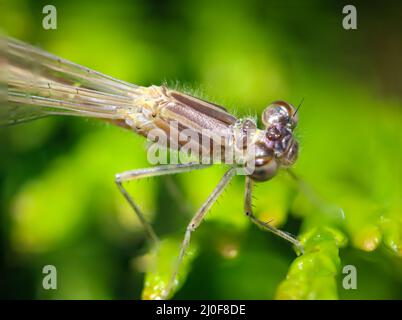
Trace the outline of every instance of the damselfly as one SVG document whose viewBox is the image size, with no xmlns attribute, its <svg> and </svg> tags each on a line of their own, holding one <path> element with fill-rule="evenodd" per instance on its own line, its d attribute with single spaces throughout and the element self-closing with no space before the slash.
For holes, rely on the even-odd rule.
<svg viewBox="0 0 402 320">
<path fill-rule="evenodd" d="M 198 160 L 187 163 L 169 163 L 149 168 L 123 172 L 115 176 L 115 182 L 143 225 L 147 235 L 153 242 L 158 243 L 158 239 L 152 227 L 123 185 L 125 181 L 165 175 L 181 173 L 204 168 L 210 165 L 221 163 L 229 164 L 229 169 L 189 223 L 181 246 L 179 255 L 164 297 L 168 295 L 176 279 L 180 264 L 190 243 L 191 233 L 196 230 L 211 207 L 239 169 L 244 169 L 245 181 L 244 213 L 257 225 L 272 232 L 295 245 L 302 251 L 302 247 L 299 241 L 287 233 L 277 229 L 268 223 L 261 221 L 253 214 L 251 202 L 253 181 L 266 181 L 274 177 L 281 167 L 289 167 L 297 160 L 298 144 L 292 135 L 297 122 L 297 109 L 283 101 L 275 101 L 262 112 L 263 129 L 258 129 L 255 120 L 251 118 L 239 119 L 227 112 L 223 107 L 163 86 L 142 87 L 119 80 L 73 63 L 11 38 L 1 40 L 1 53 L 0 58 L 1 82 L 7 86 L 7 92 L 2 93 L 1 120 L 3 124 L 14 124 L 51 115 L 62 115 L 99 118 L 131 130 L 149 139 L 159 145 L 187 152 L 189 148 Z"/>
</svg>

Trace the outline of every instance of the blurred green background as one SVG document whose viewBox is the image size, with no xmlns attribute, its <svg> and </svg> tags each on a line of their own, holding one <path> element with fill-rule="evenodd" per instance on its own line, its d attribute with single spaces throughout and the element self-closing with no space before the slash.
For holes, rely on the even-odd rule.
<svg viewBox="0 0 402 320">
<path fill-rule="evenodd" d="M 344 30 L 342 8 L 348 2 L 336 1 L 212 1 L 52 1 L 58 12 L 57 30 L 44 31 L 42 9 L 49 1 L 0 1 L 0 25 L 4 33 L 38 46 L 67 59 L 118 78 L 144 86 L 166 82 L 225 106 L 239 116 L 258 115 L 270 101 L 282 99 L 297 105 L 304 97 L 297 134 L 301 147 L 299 159 L 293 170 L 306 181 L 301 187 L 284 172 L 272 181 L 256 186 L 255 212 L 260 218 L 300 236 L 306 247 L 306 255 L 297 258 L 290 245 L 252 225 L 243 214 L 243 178 L 237 176 L 195 234 L 174 299 L 402 299 L 402 153 L 402 24 L 398 2 L 378 3 L 356 2 L 358 30 Z M 61 118 L 44 119 L 0 130 L 0 297 L 34 299 L 122 299 L 157 298 L 166 281 L 171 264 L 177 255 L 187 222 L 215 185 L 225 170 L 219 167 L 168 178 L 157 178 L 129 184 L 128 188 L 149 216 L 163 241 L 159 253 L 150 253 L 138 221 L 114 185 L 114 174 L 129 169 L 147 167 L 145 140 L 126 130 L 93 120 Z M 43 290 L 42 267 L 53 264 L 58 270 L 58 290 Z M 345 290 L 342 285 L 345 265 L 355 265 L 357 272 L 357 290 Z"/>
</svg>

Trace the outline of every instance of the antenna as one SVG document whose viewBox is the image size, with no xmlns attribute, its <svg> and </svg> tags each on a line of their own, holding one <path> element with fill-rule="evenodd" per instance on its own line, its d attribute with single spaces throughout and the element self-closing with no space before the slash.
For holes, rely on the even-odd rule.
<svg viewBox="0 0 402 320">
<path fill-rule="evenodd" d="M 296 116 L 296 115 L 299 110 L 299 109 L 303 103 L 304 101 L 304 97 L 303 97 L 295 111 L 293 115 L 292 114 L 292 118 Z"/>
</svg>

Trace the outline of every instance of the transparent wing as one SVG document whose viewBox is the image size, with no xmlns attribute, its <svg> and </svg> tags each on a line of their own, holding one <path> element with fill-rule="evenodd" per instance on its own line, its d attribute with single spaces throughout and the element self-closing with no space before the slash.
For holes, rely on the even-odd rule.
<svg viewBox="0 0 402 320">
<path fill-rule="evenodd" d="M 91 117 L 110 119 L 123 119 L 125 114 L 136 107 L 133 102 L 135 98 L 142 94 L 141 87 L 119 80 L 60 58 L 34 47 L 14 39 L 0 37 L 0 124 L 12 124 L 35 119 L 49 115 L 67 115 Z"/>
</svg>

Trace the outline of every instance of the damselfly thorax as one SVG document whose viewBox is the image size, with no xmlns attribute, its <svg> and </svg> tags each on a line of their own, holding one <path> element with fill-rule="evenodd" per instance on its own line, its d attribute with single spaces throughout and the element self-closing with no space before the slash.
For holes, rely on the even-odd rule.
<svg viewBox="0 0 402 320">
<path fill-rule="evenodd" d="M 237 118 L 229 113 L 223 107 L 175 90 L 171 90 L 164 86 L 139 87 L 138 90 L 142 92 L 134 98 L 133 106 L 139 106 L 126 111 L 123 120 L 112 120 L 117 124 L 133 130 L 151 140 L 175 150 L 181 150 L 185 146 L 186 151 L 190 150 L 204 163 L 219 163 L 234 164 L 239 166 L 251 164 L 256 171 L 251 172 L 253 178 L 258 181 L 267 180 L 275 174 L 280 166 L 289 166 L 296 160 L 298 148 L 297 142 L 293 139 L 292 131 L 297 122 L 295 110 L 292 106 L 282 101 L 277 101 L 272 104 L 264 111 L 262 120 L 267 129 L 261 131 L 253 118 Z"/>
<path fill-rule="evenodd" d="M 184 152 L 192 151 L 199 161 L 187 163 L 169 163 L 149 168 L 126 171 L 115 176 L 117 185 L 143 225 L 148 236 L 157 244 L 158 239 L 150 223 L 146 220 L 139 207 L 125 189 L 122 182 L 147 177 L 181 173 L 204 168 L 211 164 L 223 163 L 230 166 L 216 187 L 196 213 L 188 225 L 177 262 L 162 298 L 168 297 L 174 285 L 179 267 L 190 241 L 190 235 L 199 225 L 211 207 L 236 173 L 239 166 L 252 170 L 246 170 L 245 184 L 244 213 L 257 225 L 291 242 L 302 251 L 302 247 L 298 240 L 286 233 L 255 217 L 252 212 L 251 197 L 253 181 L 265 181 L 271 179 L 278 171 L 280 167 L 289 167 L 297 160 L 298 144 L 292 135 L 297 123 L 297 110 L 284 101 L 275 101 L 262 112 L 261 122 L 264 128 L 258 129 L 255 118 L 237 118 L 220 106 L 164 86 L 141 87 L 111 77 L 73 63 L 16 40 L 8 38 L 0 38 L 0 82 L 7 87 L 7 92 L 0 91 L 0 124 L 14 124 L 51 115 L 63 115 L 98 118 L 132 130 L 159 145 Z"/>
</svg>

